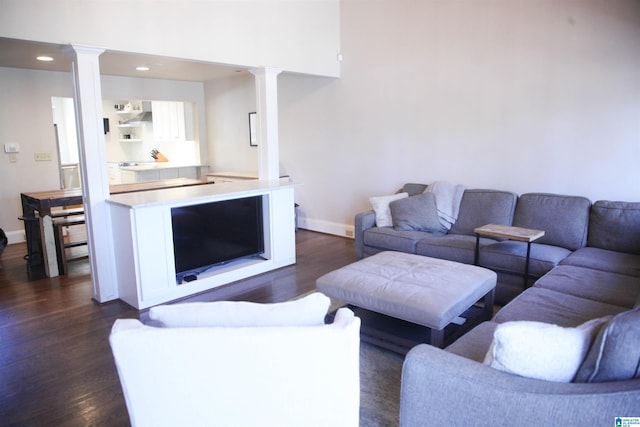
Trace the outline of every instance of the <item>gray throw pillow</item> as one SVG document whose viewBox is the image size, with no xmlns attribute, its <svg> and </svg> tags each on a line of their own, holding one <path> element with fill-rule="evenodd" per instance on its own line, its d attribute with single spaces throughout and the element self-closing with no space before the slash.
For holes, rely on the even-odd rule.
<svg viewBox="0 0 640 427">
<path fill-rule="evenodd" d="M 389 204 L 390 208 L 394 229 L 402 231 L 416 231 L 437 232 L 442 231 L 442 226 L 439 220 L 437 210 L 435 196 L 433 193 L 425 193 L 394 201 Z"/>
<path fill-rule="evenodd" d="M 583 382 L 590 383 L 626 380 L 640 378 L 640 309 L 634 309 L 616 315 L 605 325 L 601 328 L 582 365 L 576 375 L 574 382 Z"/>
</svg>

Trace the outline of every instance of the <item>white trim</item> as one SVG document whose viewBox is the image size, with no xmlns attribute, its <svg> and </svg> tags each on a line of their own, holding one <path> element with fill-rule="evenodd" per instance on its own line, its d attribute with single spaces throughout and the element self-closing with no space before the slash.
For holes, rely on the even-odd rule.
<svg viewBox="0 0 640 427">
<path fill-rule="evenodd" d="M 304 218 L 300 218 L 298 226 L 299 228 L 343 237 L 353 238 L 354 230 L 354 226 L 349 224 L 344 224 L 338 223 L 315 219 Z"/>
<path fill-rule="evenodd" d="M 26 240 L 25 234 L 24 230 L 8 231 L 4 230 L 8 240 L 8 244 L 12 244 L 25 242 Z"/>
</svg>

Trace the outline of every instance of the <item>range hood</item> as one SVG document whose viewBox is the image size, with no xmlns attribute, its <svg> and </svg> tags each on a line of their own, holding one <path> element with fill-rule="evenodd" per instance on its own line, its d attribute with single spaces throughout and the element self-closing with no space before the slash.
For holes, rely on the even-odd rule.
<svg viewBox="0 0 640 427">
<path fill-rule="evenodd" d="M 150 111 L 145 111 L 125 121 L 124 120 L 124 124 L 129 124 L 143 122 L 151 122 L 152 120 L 152 112 Z"/>
<path fill-rule="evenodd" d="M 123 122 L 125 124 L 131 124 L 143 122 L 152 122 L 152 103 L 149 101 L 141 101 L 141 112 L 135 116 Z"/>
</svg>

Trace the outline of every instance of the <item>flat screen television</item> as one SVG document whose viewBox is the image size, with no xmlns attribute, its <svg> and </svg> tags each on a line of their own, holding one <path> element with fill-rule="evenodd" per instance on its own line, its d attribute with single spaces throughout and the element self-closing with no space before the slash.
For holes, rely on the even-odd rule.
<svg viewBox="0 0 640 427">
<path fill-rule="evenodd" d="M 178 284 L 196 279 L 199 274 L 213 267 L 242 258 L 258 256 L 264 253 L 264 242 L 262 196 L 248 197 L 173 208 L 171 210 L 176 278 Z"/>
</svg>

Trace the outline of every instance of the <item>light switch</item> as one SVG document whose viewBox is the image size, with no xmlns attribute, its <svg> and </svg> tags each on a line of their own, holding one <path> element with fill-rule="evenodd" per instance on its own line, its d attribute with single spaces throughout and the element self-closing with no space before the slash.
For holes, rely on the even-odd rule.
<svg viewBox="0 0 640 427">
<path fill-rule="evenodd" d="M 52 156 L 50 152 L 36 152 L 34 155 L 34 156 L 35 161 L 50 161 L 52 160 Z"/>
<path fill-rule="evenodd" d="M 4 149 L 5 153 L 18 153 L 20 150 L 20 145 L 17 143 L 9 143 L 4 145 Z"/>
</svg>

